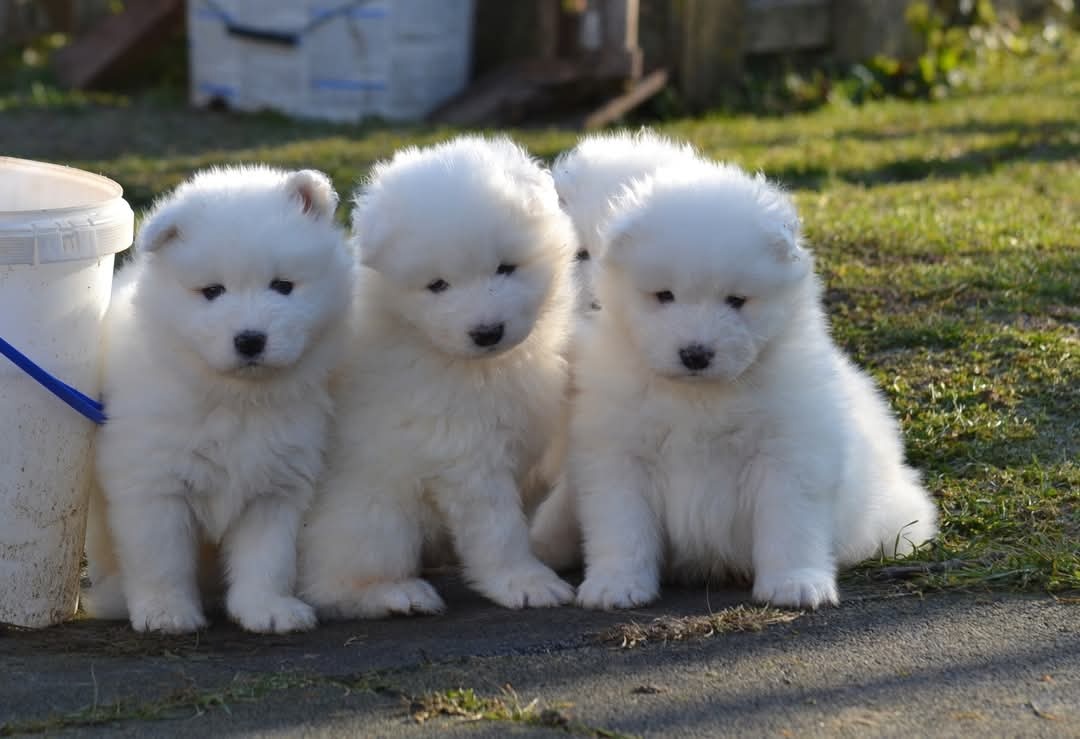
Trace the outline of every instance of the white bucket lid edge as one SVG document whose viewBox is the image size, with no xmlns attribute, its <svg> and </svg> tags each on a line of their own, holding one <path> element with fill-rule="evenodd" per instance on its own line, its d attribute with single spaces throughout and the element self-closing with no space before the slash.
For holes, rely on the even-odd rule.
<svg viewBox="0 0 1080 739">
<path fill-rule="evenodd" d="M 90 203 L 68 207 L 9 211 L 0 210 L 0 265 L 29 265 L 76 260 L 92 259 L 122 251 L 132 244 L 134 233 L 134 213 L 122 196 L 123 188 L 111 179 L 70 167 L 8 157 L 0 157 L 0 174 L 5 170 L 66 179 L 88 187 Z"/>
</svg>

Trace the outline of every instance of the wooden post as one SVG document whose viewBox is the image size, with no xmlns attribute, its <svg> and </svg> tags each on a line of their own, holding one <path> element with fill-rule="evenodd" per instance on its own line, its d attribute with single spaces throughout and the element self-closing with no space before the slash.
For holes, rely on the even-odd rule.
<svg viewBox="0 0 1080 739">
<path fill-rule="evenodd" d="M 631 81 L 640 78 L 642 71 L 642 56 L 638 41 L 639 27 L 639 0 L 592 0 L 600 7 L 602 22 L 602 46 L 605 53 L 617 58 L 623 58 L 628 72 L 627 76 Z"/>
<path fill-rule="evenodd" d="M 715 104 L 723 94 L 737 79 L 742 67 L 743 45 L 744 0 L 680 0 L 679 6 L 682 47 L 679 57 L 679 87 L 688 106 L 695 110 L 703 110 Z"/>
<path fill-rule="evenodd" d="M 42 5 L 49 18 L 51 26 L 53 30 L 65 33 L 72 33 L 75 28 L 75 16 L 76 18 L 75 0 L 42 0 Z"/>
<path fill-rule="evenodd" d="M 561 5 L 561 0 L 538 0 L 537 12 L 539 47 L 539 57 L 544 60 L 553 60 L 558 57 L 559 47 L 559 36 Z"/>
</svg>

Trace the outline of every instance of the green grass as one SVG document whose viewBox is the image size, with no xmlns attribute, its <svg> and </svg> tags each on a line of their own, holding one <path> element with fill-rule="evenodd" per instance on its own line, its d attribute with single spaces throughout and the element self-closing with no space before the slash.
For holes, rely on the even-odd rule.
<svg viewBox="0 0 1080 739">
<path fill-rule="evenodd" d="M 568 705 L 554 705 L 543 709 L 538 698 L 523 704 L 517 693 L 509 686 L 504 686 L 501 695 L 485 696 L 470 688 L 460 688 L 430 693 L 410 700 L 409 708 L 412 719 L 419 724 L 437 718 L 446 718 L 474 722 L 482 721 L 518 724 L 531 727 L 552 729 L 565 734 L 602 739 L 629 739 L 629 736 L 612 730 L 585 725 L 576 721 L 567 713 Z"/>
<path fill-rule="evenodd" d="M 1061 592 L 1080 589 L 1080 193 L 1080 42 L 1069 36 L 1057 53 L 1026 57 L 998 56 L 980 74 L 982 88 L 935 103 L 886 101 L 863 105 L 831 104 L 812 113 L 780 117 L 709 117 L 668 122 L 662 130 L 695 143 L 707 154 L 763 170 L 792 188 L 819 258 L 836 340 L 877 377 L 903 422 L 910 458 L 921 469 L 943 512 L 941 541 L 919 555 L 928 566 L 917 572 L 875 562 L 851 575 L 858 581 L 905 572 L 918 587 L 986 586 Z M 329 173 L 343 195 L 350 192 L 373 162 L 403 145 L 429 143 L 455 134 L 452 130 L 417 127 L 340 126 L 292 122 L 272 115 L 242 116 L 189 111 L 159 100 L 78 98 L 31 101 L 6 97 L 0 127 L 5 154 L 57 161 L 104 173 L 120 182 L 137 211 L 198 167 L 227 162 L 263 161 L 286 167 L 317 167 Z M 539 156 L 550 158 L 576 141 L 574 132 L 532 129 L 514 134 Z"/>
</svg>

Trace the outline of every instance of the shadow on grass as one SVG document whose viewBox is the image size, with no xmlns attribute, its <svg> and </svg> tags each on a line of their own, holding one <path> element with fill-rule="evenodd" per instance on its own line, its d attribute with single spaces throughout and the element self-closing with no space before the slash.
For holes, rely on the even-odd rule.
<svg viewBox="0 0 1080 739">
<path fill-rule="evenodd" d="M 331 138 L 359 140 L 374 136 L 421 138 L 435 133 L 435 129 L 421 124 L 403 125 L 374 120 L 353 124 L 294 119 L 274 113 L 247 113 L 211 111 L 145 101 L 134 101 L 130 105 L 111 107 L 94 105 L 70 109 L 26 109 L 5 111 L 0 118 L 0 135 L 5 155 L 59 161 L 86 161 L 116 159 L 125 157 L 170 158 L 279 147 Z"/>
<path fill-rule="evenodd" d="M 975 177 L 992 172 L 999 167 L 1016 161 L 1039 162 L 1059 162 L 1080 159 L 1080 144 L 1074 143 L 1063 135 L 1056 139 L 1043 139 L 1021 143 L 1010 143 L 970 150 L 953 157 L 939 158 L 914 157 L 896 160 L 868 168 L 831 168 L 821 165 L 799 165 L 790 167 L 769 169 L 765 172 L 769 177 L 792 189 L 820 191 L 830 179 L 837 179 L 848 183 L 870 187 L 932 179 L 936 180 Z"/>
<path fill-rule="evenodd" d="M 891 141 L 914 137 L 933 137 L 945 135 L 996 135 L 1014 133 L 1026 138 L 1031 137 L 1039 137 L 1047 140 L 1074 134 L 1077 128 L 1076 122 L 1071 120 L 1058 119 L 1036 122 L 1015 120 L 997 121 L 984 121 L 972 120 L 961 123 L 918 127 L 909 127 L 881 129 L 857 128 L 838 132 L 834 138 L 873 142 Z"/>
</svg>

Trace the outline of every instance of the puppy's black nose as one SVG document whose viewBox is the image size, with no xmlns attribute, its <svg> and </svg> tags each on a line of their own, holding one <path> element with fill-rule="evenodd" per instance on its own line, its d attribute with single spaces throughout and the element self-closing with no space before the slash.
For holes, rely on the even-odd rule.
<svg viewBox="0 0 1080 739">
<path fill-rule="evenodd" d="M 504 324 L 499 324 L 478 326 L 469 332 L 469 334 L 475 344 L 480 347 L 490 347 L 499 343 L 504 335 Z"/>
<path fill-rule="evenodd" d="M 697 371 L 703 370 L 709 366 L 715 354 L 713 351 L 699 344 L 692 344 L 680 349 L 679 354 L 682 363 L 688 370 Z"/>
<path fill-rule="evenodd" d="M 234 338 L 234 346 L 237 352 L 244 357 L 253 358 L 262 353 L 265 348 L 267 337 L 265 333 L 253 331 L 244 331 L 237 334 Z"/>
</svg>

